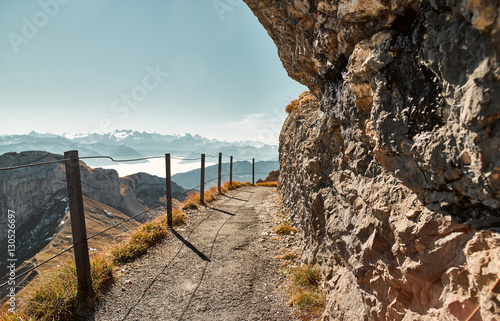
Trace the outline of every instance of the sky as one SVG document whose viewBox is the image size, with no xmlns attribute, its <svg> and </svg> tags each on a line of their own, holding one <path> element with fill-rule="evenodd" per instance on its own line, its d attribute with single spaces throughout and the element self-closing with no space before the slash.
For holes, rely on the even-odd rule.
<svg viewBox="0 0 500 321">
<path fill-rule="evenodd" d="M 188 133 L 230 141 L 249 139 L 277 145 L 279 132 L 286 115 L 284 107 L 307 88 L 288 77 L 272 40 L 246 5 L 237 0 L 23 0 L 23 1 L 0 1 L 0 134 L 26 134 L 33 130 L 40 133 L 75 134 L 94 132 L 103 133 L 123 129 L 170 134 Z"/>
</svg>

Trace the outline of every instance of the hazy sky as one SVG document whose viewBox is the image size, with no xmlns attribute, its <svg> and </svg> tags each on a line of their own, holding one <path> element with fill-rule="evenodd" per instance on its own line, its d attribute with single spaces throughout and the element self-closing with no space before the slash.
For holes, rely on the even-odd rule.
<svg viewBox="0 0 500 321">
<path fill-rule="evenodd" d="M 278 57 L 276 47 L 256 18 L 242 1 L 227 0 L 24 0 L 22 1 L 0 1 L 0 134 L 23 134 L 31 131 L 57 133 L 108 132 L 118 128 L 169 134 L 196 133 L 206 137 L 230 140 L 253 139 L 275 144 L 285 115 L 284 110 L 287 103 L 307 89 L 288 77 Z"/>
</svg>

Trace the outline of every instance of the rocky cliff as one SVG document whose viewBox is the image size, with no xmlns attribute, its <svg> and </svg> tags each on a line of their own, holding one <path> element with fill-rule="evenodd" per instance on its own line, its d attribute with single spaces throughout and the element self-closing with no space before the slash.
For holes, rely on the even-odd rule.
<svg viewBox="0 0 500 321">
<path fill-rule="evenodd" d="M 465 320 L 488 294 L 500 275 L 500 74 L 498 56 L 500 52 L 500 5 L 498 1 L 478 0 L 437 0 L 425 1 L 403 0 L 333 0 L 245 0 L 277 45 L 279 55 L 290 77 L 308 86 L 313 94 L 303 96 L 284 124 L 280 139 L 280 194 L 290 217 L 302 228 L 304 239 L 304 260 L 322 265 L 328 300 L 323 320 Z M 473 317 L 477 320 L 500 319 L 500 289 L 496 288 Z"/>
<path fill-rule="evenodd" d="M 16 215 L 16 254 L 20 262 L 33 256 L 46 246 L 51 240 L 68 210 L 67 189 L 64 162 L 45 165 L 5 171 L 0 171 L 0 241 L 4 245 L 7 232 L 7 218 L 8 210 L 14 211 Z M 130 217 L 165 199 L 165 180 L 145 173 L 141 173 L 120 178 L 115 170 L 89 167 L 82 162 L 80 167 L 83 195 L 87 198 L 103 204 L 109 212 L 109 208 L 114 208 Z M 40 151 L 9 153 L 0 156 L 0 167 L 6 167 L 62 160 L 63 156 Z M 180 194 L 185 190 L 176 184 L 172 182 L 173 196 Z M 135 218 L 141 222 L 151 218 L 149 214 Z M 7 251 L 0 253 L 0 263 L 6 260 Z M 6 265 L 2 263 L 0 269 L 0 277 L 3 276 Z M 99 212 L 107 212 L 102 208 Z"/>
</svg>

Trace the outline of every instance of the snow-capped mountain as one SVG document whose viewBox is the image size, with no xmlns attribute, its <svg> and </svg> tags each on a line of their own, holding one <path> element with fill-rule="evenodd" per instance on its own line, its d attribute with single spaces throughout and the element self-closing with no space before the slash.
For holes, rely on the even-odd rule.
<svg viewBox="0 0 500 321">
<path fill-rule="evenodd" d="M 220 152 L 231 155 L 240 160 L 248 160 L 252 158 L 263 161 L 278 161 L 278 147 L 274 145 L 267 145 L 259 142 L 251 141 L 229 142 L 210 139 L 197 135 L 186 134 L 180 135 L 167 135 L 127 130 L 119 130 L 108 134 L 81 134 L 77 135 L 69 134 L 58 135 L 52 134 L 43 134 L 32 132 L 26 135 L 0 135 L 0 155 L 7 152 L 18 152 L 35 150 L 51 152 L 57 154 L 62 154 L 66 151 L 75 149 L 79 151 L 80 156 L 110 156 L 116 159 L 125 159 L 164 155 L 169 152 L 173 156 L 190 158 L 197 157 L 202 153 L 209 155 L 215 155 Z M 109 165 L 109 161 L 101 160 L 89 160 L 91 166 Z"/>
</svg>

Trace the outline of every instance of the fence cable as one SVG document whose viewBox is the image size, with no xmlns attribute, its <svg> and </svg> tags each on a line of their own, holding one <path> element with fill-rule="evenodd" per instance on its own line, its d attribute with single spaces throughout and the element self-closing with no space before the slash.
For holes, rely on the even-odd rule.
<svg viewBox="0 0 500 321">
<path fill-rule="evenodd" d="M 37 265 L 22 273 L 17 275 L 8 281 L 4 282 L 5 283 L 0 284 L 0 288 L 1 288 L 8 284 L 10 281 L 15 280 L 29 273 L 52 260 L 58 257 L 64 253 L 72 249 L 77 245 L 81 244 L 81 242 L 77 244 L 75 244 L 73 245 L 57 254 L 56 254 L 52 257 Z"/>
<path fill-rule="evenodd" d="M 117 223 L 101 231 L 96 233 L 91 236 L 86 238 L 87 241 L 96 237 L 104 233 L 109 230 L 125 223 L 156 208 L 166 203 L 168 201 L 163 201 L 127 219 Z M 54 259 L 74 248 L 76 245 L 73 245 L 68 248 L 56 254 L 52 257 L 20 274 L 18 274 L 12 279 L 1 284 L 0 283 L 0 288 L 1 288 L 8 284 L 11 280 L 15 280 L 33 271 L 49 262 Z M 197 189 L 200 185 L 188 190 L 184 191 L 184 192 L 173 197 L 175 198 L 188 193 Z M 208 183 L 216 179 L 212 179 L 204 183 Z M 81 243 L 80 241 L 77 245 Z"/>
<path fill-rule="evenodd" d="M 89 240 L 104 233 L 105 232 L 111 229 L 121 225 L 141 215 L 145 214 L 150 211 L 166 203 L 168 201 L 164 201 L 157 204 L 152 207 L 145 210 L 135 215 L 113 225 L 99 232 L 98 232 L 87 238 L 87 240 Z"/>
<path fill-rule="evenodd" d="M 87 240 L 89 240 L 97 236 L 102 234 L 107 231 L 111 229 L 121 225 L 141 215 L 145 214 L 150 211 L 158 207 L 167 203 L 170 199 L 159 203 L 135 215 L 113 225 L 87 238 Z M 202 185 L 199 185 L 195 187 L 185 191 L 172 197 L 174 199 L 175 199 L 180 196 L 185 195 L 186 195 L 191 192 L 194 191 Z M 213 179 L 206 182 L 204 183 L 206 184 L 216 179 Z"/>
<path fill-rule="evenodd" d="M 157 159 L 164 158 L 164 155 L 160 156 L 152 156 L 139 158 L 129 159 L 115 159 L 110 156 L 105 156 L 99 155 L 101 156 L 83 156 L 78 158 L 79 160 L 90 159 L 108 159 L 112 161 L 117 163 L 126 162 L 132 162 L 144 160 Z M 0 171 L 4 171 L 25 168 L 45 165 L 65 162 L 71 159 L 63 159 L 59 160 L 37 163 L 23 165 L 6 167 L 0 168 Z M 201 160 L 201 157 L 195 158 L 185 158 L 181 157 L 171 156 L 171 159 L 174 159 L 184 161 L 190 161 Z M 206 157 L 213 158 L 218 158 L 218 155 L 206 155 Z M 241 159 L 233 157 L 234 160 L 246 161 Z M 224 154 L 222 155 L 226 157 L 231 157 L 225 154 Z"/>
<path fill-rule="evenodd" d="M 114 228 L 132 220 L 138 216 L 143 215 L 156 208 L 167 203 L 172 199 L 168 199 L 153 206 L 135 215 L 102 230 L 86 238 L 86 241 L 90 240 Z M 144 160 L 164 158 L 166 156 L 154 156 L 132 159 L 128 159 L 116 160 L 110 156 L 85 156 L 83 157 L 79 157 L 79 160 L 86 159 L 109 159 L 114 162 L 130 162 Z M 71 246 L 39 264 L 15 276 L 13 280 L 15 280 L 35 270 L 72 249 L 77 245 L 81 244 L 81 242 Z M 71 159 L 62 159 L 60 160 L 52 161 L 15 166 L 0 168 L 0 171 L 2 171 L 25 168 L 53 164 L 65 162 Z M 189 193 L 197 190 L 202 184 L 185 191 L 171 198 L 176 198 L 183 195 L 187 195 Z M 199 160 L 202 158 L 186 158 L 172 157 L 170 158 L 181 160 Z M 216 177 L 204 182 L 205 185 L 219 179 Z M 12 279 L 8 279 L 10 280 L 0 284 L 0 288 L 1 288 L 8 284 Z M 233 175 L 249 175 L 253 173 L 233 173 Z M 209 155 L 205 157 L 217 158 L 220 156 Z M 231 174 L 221 174 L 221 176 L 228 176 Z M 265 175 L 265 173 L 254 173 L 259 174 Z M 230 157 L 230 156 L 222 154 L 223 156 Z"/>
<path fill-rule="evenodd" d="M 113 157 L 109 156 L 82 156 L 84 157 L 79 157 L 79 160 L 86 159 L 109 159 L 114 162 L 129 162 L 145 160 L 162 158 L 166 157 L 164 156 L 154 156 L 146 157 L 131 159 L 116 159 L 116 161 Z"/>
<path fill-rule="evenodd" d="M 12 170 L 17 169 L 32 167 L 46 165 L 64 162 L 70 159 L 62 159 L 60 160 L 52 161 L 37 163 L 22 165 L 6 167 L 0 168 L 0 171 Z"/>
<path fill-rule="evenodd" d="M 114 162 L 131 162 L 144 160 L 165 158 L 165 154 L 161 156 L 152 156 L 139 158 L 131 159 L 114 159 L 113 157 L 109 156 L 89 156 L 79 157 L 80 160 L 85 159 L 109 159 Z M 201 157 L 197 158 L 186 158 L 180 157 L 172 156 L 169 158 L 183 161 L 184 160 L 190 161 L 197 160 L 201 160 Z"/>
</svg>

